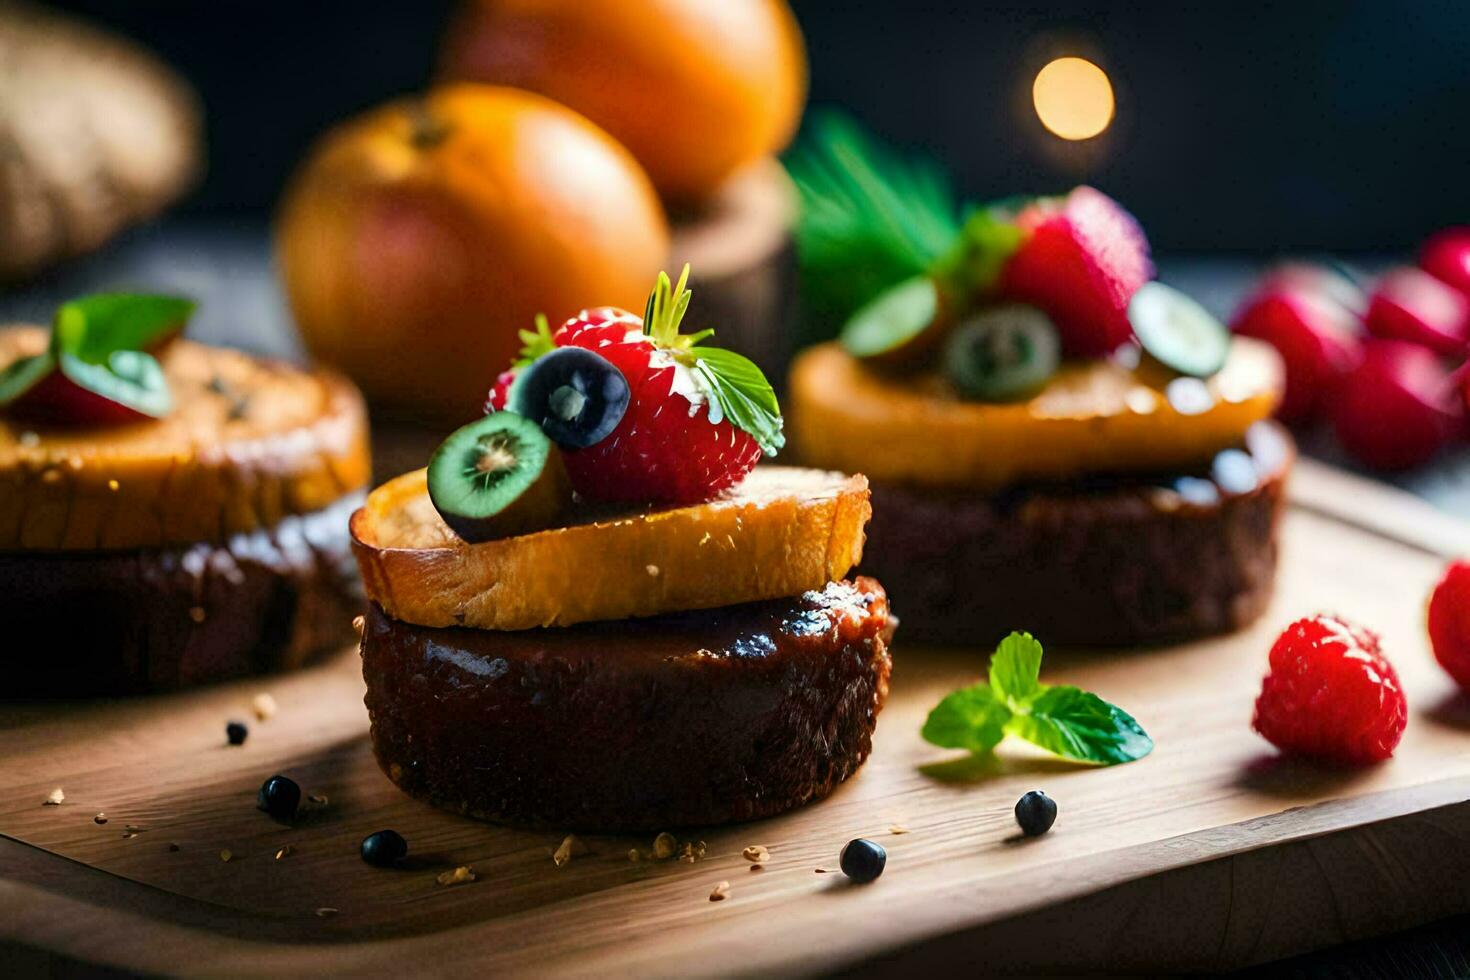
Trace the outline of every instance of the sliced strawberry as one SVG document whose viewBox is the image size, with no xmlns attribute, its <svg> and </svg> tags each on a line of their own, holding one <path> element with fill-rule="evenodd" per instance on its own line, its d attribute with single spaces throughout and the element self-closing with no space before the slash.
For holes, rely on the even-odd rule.
<svg viewBox="0 0 1470 980">
<path fill-rule="evenodd" d="M 1314 417 L 1324 408 L 1328 395 L 1359 363 L 1362 355 L 1357 318 L 1347 309 L 1299 279 L 1279 278 L 1269 274 L 1261 288 L 1242 303 L 1231 322 L 1232 331 L 1268 342 L 1280 353 L 1285 367 L 1285 390 L 1276 414 L 1285 421 L 1303 421 Z"/>
<path fill-rule="evenodd" d="M 1453 377 L 1430 350 L 1407 341 L 1375 339 L 1365 343 L 1362 362 L 1344 381 L 1332 402 L 1333 418 L 1338 440 L 1348 452 L 1370 467 L 1387 470 L 1401 470 L 1427 462 L 1449 443 L 1463 427 L 1464 407 Z"/>
<path fill-rule="evenodd" d="M 1419 257 L 1419 267 L 1465 295 L 1470 297 L 1470 227 L 1454 227 L 1442 230 L 1429 238 L 1422 246 Z"/>
<path fill-rule="evenodd" d="M 1079 186 L 1063 199 L 1043 199 L 1020 211 L 1016 223 L 1027 236 L 1001 272 L 999 291 L 1002 297 L 1030 303 L 1046 311 L 1059 329 L 1065 356 L 1083 358 L 1105 356 L 1128 341 L 1133 333 L 1126 312 L 1133 293 L 1154 275 L 1147 242 L 1137 221 L 1115 201 L 1091 187 Z"/>
<path fill-rule="evenodd" d="M 1401 267 L 1383 274 L 1372 294 L 1365 321 L 1370 332 L 1380 337 L 1410 341 L 1445 355 L 1462 355 L 1470 348 L 1470 298 L 1419 268 Z"/>
</svg>

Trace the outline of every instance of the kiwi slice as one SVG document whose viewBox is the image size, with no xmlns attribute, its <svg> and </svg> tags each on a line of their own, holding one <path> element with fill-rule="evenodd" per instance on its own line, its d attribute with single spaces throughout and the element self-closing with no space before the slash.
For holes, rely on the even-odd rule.
<svg viewBox="0 0 1470 980">
<path fill-rule="evenodd" d="M 885 290 L 853 314 L 842 330 L 840 340 L 843 347 L 856 358 L 894 365 L 913 364 L 938 345 L 950 325 L 943 292 L 937 280 L 927 275 L 919 275 L 899 283 Z"/>
<path fill-rule="evenodd" d="M 1229 353 L 1231 334 L 1223 324 L 1192 298 L 1178 290 L 1157 281 L 1150 281 L 1138 288 L 1128 305 L 1128 318 L 1141 347 L 1148 356 L 1174 372 L 1200 378 L 1210 377 L 1222 369 Z"/>
<path fill-rule="evenodd" d="M 437 449 L 427 468 L 427 487 L 433 505 L 449 527 L 465 541 L 478 542 L 533 532 L 553 526 L 570 501 L 570 490 L 560 453 L 536 423 L 512 412 L 494 412 L 453 432 Z"/>
<path fill-rule="evenodd" d="M 1044 312 L 1031 306 L 1012 304 L 988 309 L 969 317 L 956 327 L 946 344 L 944 355 L 944 372 L 962 396 L 978 400 L 997 402 L 1017 401 L 1036 393 L 1056 373 L 1060 359 L 1060 341 L 1056 328 Z"/>
</svg>

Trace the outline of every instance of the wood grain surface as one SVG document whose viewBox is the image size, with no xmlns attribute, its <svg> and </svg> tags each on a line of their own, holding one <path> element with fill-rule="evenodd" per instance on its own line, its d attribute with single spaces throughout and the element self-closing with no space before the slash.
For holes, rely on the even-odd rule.
<svg viewBox="0 0 1470 980">
<path fill-rule="evenodd" d="M 106 703 L 5 705 L 0 721 L 0 939 L 71 960 L 134 969 L 218 974 L 399 972 L 416 969 L 583 975 L 861 971 L 898 974 L 943 964 L 1012 969 L 1217 968 L 1253 963 L 1470 909 L 1470 706 L 1432 661 L 1422 629 L 1423 603 L 1443 558 L 1465 542 L 1462 525 L 1440 520 L 1415 500 L 1305 463 L 1297 476 L 1278 597 L 1262 623 L 1236 635 L 1158 650 L 1047 654 L 1046 679 L 1081 684 L 1129 708 L 1159 743 L 1144 761 L 1103 771 L 1061 763 L 1007 742 L 996 760 L 978 763 L 926 745 L 917 736 L 925 712 L 946 691 L 983 670 L 984 654 L 895 646 L 894 687 L 867 767 L 828 801 L 760 824 L 675 832 L 708 845 L 702 861 L 630 863 L 627 851 L 650 840 L 595 836 L 562 868 L 551 860 L 562 835 L 505 830 L 436 811 L 402 797 L 377 770 L 369 749 L 355 653 L 310 672 L 162 698 Z M 1282 761 L 1248 727 L 1270 640 L 1293 617 L 1333 609 L 1379 630 L 1410 696 L 1411 723 L 1395 760 L 1364 772 L 1329 771 Z M 277 771 L 327 800 L 290 826 L 254 810 L 256 787 Z M 856 887 L 834 872 L 840 847 L 856 835 L 876 839 L 890 852 L 884 877 Z M 1057 827 L 1043 839 L 1018 839 L 1010 807 L 1026 789 L 1045 788 L 1061 805 Z M 356 856 L 362 836 L 388 826 L 405 834 L 413 853 L 403 869 L 374 870 Z M 267 689 L 280 706 L 269 722 L 252 718 L 249 700 Z M 238 716 L 252 727 L 244 747 L 225 746 L 224 722 Z M 462 864 L 474 867 L 476 881 L 445 887 L 436 875 Z M 740 851 L 753 843 L 770 848 L 767 867 L 752 872 Z M 719 881 L 731 885 L 725 901 L 708 900 Z M 43 805 L 58 785 L 67 801 Z"/>
</svg>

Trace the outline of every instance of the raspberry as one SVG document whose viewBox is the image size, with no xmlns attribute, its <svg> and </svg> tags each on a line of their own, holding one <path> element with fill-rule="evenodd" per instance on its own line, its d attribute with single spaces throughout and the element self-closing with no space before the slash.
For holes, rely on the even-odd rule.
<svg viewBox="0 0 1470 980">
<path fill-rule="evenodd" d="M 1428 606 L 1428 631 L 1436 659 L 1461 687 L 1470 692 L 1470 562 L 1461 560 L 1451 563 L 1433 592 Z"/>
<path fill-rule="evenodd" d="M 1330 616 L 1320 615 L 1293 622 L 1279 637 L 1270 652 L 1270 668 L 1255 706 L 1254 729 L 1284 753 L 1351 765 L 1364 765 L 1389 759 L 1407 724 L 1407 705 L 1397 674 L 1382 654 L 1377 635 Z"/>
<path fill-rule="evenodd" d="M 1419 257 L 1419 266 L 1440 280 L 1470 297 L 1470 227 L 1451 227 L 1443 230 L 1430 237 L 1422 246 Z"/>
<path fill-rule="evenodd" d="M 1446 356 L 1464 355 L 1470 347 L 1470 298 L 1418 268 L 1401 267 L 1383 274 L 1372 294 L 1365 319 L 1368 331 L 1376 336 L 1413 342 Z"/>
<path fill-rule="evenodd" d="M 1133 336 L 1126 312 L 1134 292 L 1154 275 L 1147 242 L 1136 220 L 1112 199 L 1091 187 L 1079 186 L 1062 200 L 1042 200 L 1022 211 L 1016 222 L 1029 235 L 1003 268 L 999 285 L 1003 298 L 1019 300 L 1041 308 L 1051 317 L 1061 336 L 1064 356 L 1082 358 L 1106 356 Z"/>
</svg>

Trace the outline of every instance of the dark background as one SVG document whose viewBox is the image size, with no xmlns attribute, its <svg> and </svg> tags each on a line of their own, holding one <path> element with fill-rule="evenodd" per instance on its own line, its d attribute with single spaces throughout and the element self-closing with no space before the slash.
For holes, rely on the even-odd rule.
<svg viewBox="0 0 1470 980">
<path fill-rule="evenodd" d="M 812 59 L 812 104 L 846 106 L 884 137 L 940 156 L 968 196 L 980 197 L 1058 189 L 1085 179 L 1115 195 L 1137 213 L 1157 250 L 1271 253 L 1284 250 L 1391 251 L 1409 248 L 1429 230 L 1470 219 L 1470 8 L 1466 0 L 1319 2 L 981 2 L 977 0 L 795 0 Z M 315 134 L 342 116 L 426 83 L 451 4 L 448 0 L 381 3 L 212 0 L 68 0 L 53 5 L 78 11 L 142 40 L 182 70 L 202 92 L 208 115 L 212 169 L 185 210 L 268 215 L 282 182 Z M 1068 145 L 1044 133 L 1029 103 L 1029 82 L 1048 58 L 1067 53 L 1088 56 L 1109 71 L 1118 94 L 1118 118 L 1103 138 Z"/>
</svg>

